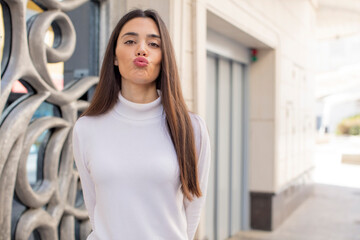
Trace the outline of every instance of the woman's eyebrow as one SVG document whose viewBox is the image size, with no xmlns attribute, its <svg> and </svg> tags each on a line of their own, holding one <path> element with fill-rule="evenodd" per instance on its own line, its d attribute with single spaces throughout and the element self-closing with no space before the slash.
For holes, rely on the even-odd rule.
<svg viewBox="0 0 360 240">
<path fill-rule="evenodd" d="M 139 34 L 135 32 L 128 32 L 124 34 L 120 37 L 122 38 L 126 36 L 139 36 Z M 155 34 L 147 34 L 147 37 L 153 38 L 157 38 L 161 39 L 161 37 L 159 35 Z"/>
<path fill-rule="evenodd" d="M 133 32 L 128 32 L 124 34 L 120 37 L 122 38 L 129 35 L 132 36 L 137 36 L 140 34 Z"/>
<path fill-rule="evenodd" d="M 157 38 L 161 39 L 161 37 L 159 35 L 155 34 L 148 34 L 147 37 L 153 38 Z"/>
</svg>

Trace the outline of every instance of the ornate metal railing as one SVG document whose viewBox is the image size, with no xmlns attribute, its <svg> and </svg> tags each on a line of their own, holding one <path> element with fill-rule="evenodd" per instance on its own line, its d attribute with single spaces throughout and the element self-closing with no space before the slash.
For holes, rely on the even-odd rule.
<svg viewBox="0 0 360 240">
<path fill-rule="evenodd" d="M 72 10 L 89 1 L 85 0 L 60 1 L 56 0 L 36 0 L 36 4 L 44 10 L 26 21 L 27 0 L 1 0 L 5 31 L 2 64 L 0 107 L 0 239 L 52 239 L 85 239 L 91 229 L 83 202 L 78 174 L 73 162 L 71 130 L 79 114 L 89 103 L 78 99 L 97 83 L 98 77 L 86 77 L 67 86 L 62 90 L 57 89 L 47 67 L 48 63 L 64 62 L 71 57 L 74 51 L 76 42 L 76 36 L 72 22 L 65 12 Z M 32 146 L 43 135 L 36 157 L 36 178 L 34 182 L 30 181 L 28 176 L 29 158 Z M 8 100 L 13 96 L 11 90 L 14 83 L 19 80 L 28 92 L 12 102 Z M 35 114 L 40 105 L 46 103 L 53 108 L 51 116 Z M 45 34 L 49 27 L 53 28 L 55 37 L 53 45 L 49 46 L 44 43 Z"/>
</svg>

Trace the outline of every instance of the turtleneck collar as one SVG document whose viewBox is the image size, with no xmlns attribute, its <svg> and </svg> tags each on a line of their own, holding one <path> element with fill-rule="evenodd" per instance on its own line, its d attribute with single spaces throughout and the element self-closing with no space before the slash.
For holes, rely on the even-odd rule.
<svg viewBox="0 0 360 240">
<path fill-rule="evenodd" d="M 143 120 L 155 118 L 162 115 L 163 113 L 163 108 L 161 100 L 161 93 L 159 90 L 158 93 L 159 97 L 155 100 L 149 103 L 141 104 L 132 102 L 124 98 L 120 91 L 117 104 L 115 105 L 115 109 L 116 113 L 126 118 L 134 120 Z"/>
</svg>

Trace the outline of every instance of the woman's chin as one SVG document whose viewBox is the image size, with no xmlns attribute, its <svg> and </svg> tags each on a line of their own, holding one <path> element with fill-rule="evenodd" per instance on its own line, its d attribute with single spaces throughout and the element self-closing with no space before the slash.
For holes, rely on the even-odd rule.
<svg viewBox="0 0 360 240">
<path fill-rule="evenodd" d="M 155 80 L 141 78 L 137 78 L 132 81 L 134 84 L 145 85 L 155 84 Z"/>
</svg>

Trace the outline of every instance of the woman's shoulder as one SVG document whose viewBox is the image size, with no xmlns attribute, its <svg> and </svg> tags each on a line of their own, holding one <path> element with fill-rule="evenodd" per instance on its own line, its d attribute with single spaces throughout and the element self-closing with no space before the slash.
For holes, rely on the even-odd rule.
<svg viewBox="0 0 360 240">
<path fill-rule="evenodd" d="M 194 134 L 197 135 L 203 136 L 206 132 L 207 134 L 207 129 L 205 120 L 200 116 L 197 114 L 190 112 L 189 113 L 190 117 L 194 131 Z"/>
<path fill-rule="evenodd" d="M 75 123 L 75 127 L 76 125 L 83 126 L 90 126 L 100 124 L 103 122 L 108 121 L 107 119 L 109 118 L 109 113 L 106 113 L 102 114 L 94 116 L 87 116 L 89 115 L 79 117 L 76 121 Z"/>
<path fill-rule="evenodd" d="M 194 124 L 199 124 L 204 125 L 206 124 L 204 119 L 199 115 L 195 113 L 191 112 L 189 112 L 189 115 L 191 119 L 193 125 Z"/>
<path fill-rule="evenodd" d="M 87 128 L 88 130 L 91 125 L 89 121 L 89 117 L 85 116 L 81 116 L 83 117 L 78 118 L 75 123 L 73 127 L 73 131 L 74 135 L 81 135 L 85 132 Z"/>
<path fill-rule="evenodd" d="M 101 121 L 102 116 L 81 116 L 81 117 L 77 119 L 74 125 L 74 131 L 79 133 L 88 132 L 95 127 L 98 126 Z"/>
<path fill-rule="evenodd" d="M 198 157 L 200 156 L 199 154 L 209 150 L 210 148 L 210 140 L 209 135 L 206 124 L 204 120 L 201 116 L 198 115 L 193 113 L 189 113 L 192 123 L 195 141 L 195 145 L 197 150 Z"/>
<path fill-rule="evenodd" d="M 95 117 L 91 116 L 82 116 L 78 118 L 75 123 L 74 128 L 78 128 L 89 127 L 87 126 L 92 125 L 95 120 Z"/>
</svg>

